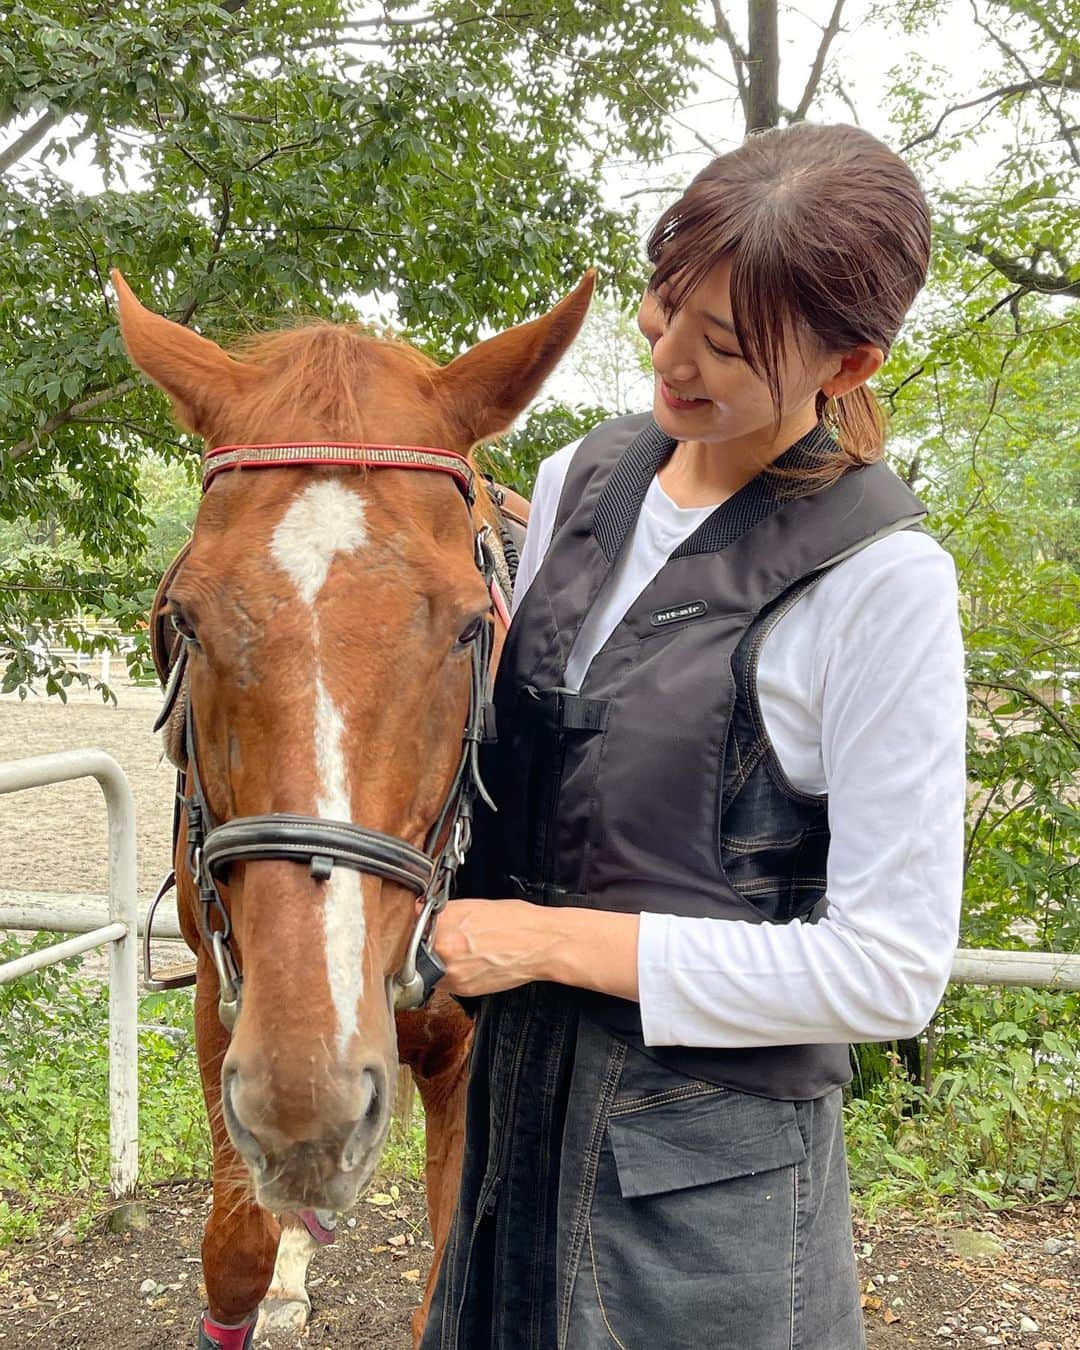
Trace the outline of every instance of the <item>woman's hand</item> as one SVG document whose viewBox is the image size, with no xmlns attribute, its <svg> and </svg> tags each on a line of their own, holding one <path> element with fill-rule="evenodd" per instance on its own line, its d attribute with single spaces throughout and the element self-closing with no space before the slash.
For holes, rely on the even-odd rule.
<svg viewBox="0 0 1080 1350">
<path fill-rule="evenodd" d="M 580 909 L 548 908 L 517 899 L 483 900 L 461 899 L 451 901 L 439 916 L 432 947 L 446 968 L 443 984 L 447 991 L 467 997 L 507 991 L 530 981 L 554 981 L 637 1000 L 638 992 L 636 951 L 638 916 Z"/>
<path fill-rule="evenodd" d="M 438 917 L 433 949 L 446 968 L 443 986 L 454 994 L 475 996 L 508 990 L 533 980 L 552 978 L 544 973 L 553 940 L 553 911 L 518 899 L 490 900 L 452 900 Z"/>
</svg>

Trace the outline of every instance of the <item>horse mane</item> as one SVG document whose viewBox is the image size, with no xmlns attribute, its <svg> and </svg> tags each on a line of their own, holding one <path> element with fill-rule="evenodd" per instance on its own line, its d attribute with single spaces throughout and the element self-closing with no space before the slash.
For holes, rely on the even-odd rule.
<svg viewBox="0 0 1080 1350">
<path fill-rule="evenodd" d="M 233 401 L 230 413 L 243 421 L 256 412 L 260 419 L 290 420 L 299 406 L 305 408 L 344 439 L 366 438 L 364 404 L 373 382 L 390 381 L 392 386 L 406 379 L 413 385 L 427 383 L 433 392 L 436 363 L 401 340 L 374 334 L 357 325 L 316 322 L 245 338 L 232 345 L 229 353 L 245 364 L 257 365 L 264 371 L 257 388 Z"/>
<path fill-rule="evenodd" d="M 230 354 L 242 363 L 259 366 L 263 375 L 256 388 L 229 400 L 230 421 L 242 428 L 257 419 L 261 424 L 289 426 L 298 407 L 315 416 L 334 438 L 346 441 L 374 439 L 377 434 L 363 408 L 373 383 L 380 381 L 391 390 L 407 383 L 422 388 L 436 406 L 442 402 L 434 377 L 439 364 L 402 340 L 355 325 L 318 321 L 266 333 L 247 336 L 230 345 Z M 478 477 L 480 512 L 497 529 L 499 514 L 480 475 L 474 449 L 466 455 Z"/>
</svg>

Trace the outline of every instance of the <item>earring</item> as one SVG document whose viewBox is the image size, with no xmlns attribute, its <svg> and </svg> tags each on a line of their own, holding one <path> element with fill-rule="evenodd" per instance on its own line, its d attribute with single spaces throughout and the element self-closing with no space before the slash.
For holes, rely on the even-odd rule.
<svg viewBox="0 0 1080 1350">
<path fill-rule="evenodd" d="M 839 434 L 841 423 L 841 413 L 839 401 L 835 395 L 827 395 L 822 415 L 822 420 L 829 432 L 835 436 Z"/>
</svg>

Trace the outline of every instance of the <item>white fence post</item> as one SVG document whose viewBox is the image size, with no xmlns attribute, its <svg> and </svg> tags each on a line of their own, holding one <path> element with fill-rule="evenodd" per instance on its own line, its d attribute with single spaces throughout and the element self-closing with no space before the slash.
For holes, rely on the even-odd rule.
<svg viewBox="0 0 1080 1350">
<path fill-rule="evenodd" d="M 104 751 L 89 749 L 38 756 L 0 764 L 0 794 L 87 777 L 94 777 L 104 793 L 108 816 L 109 925 L 0 967 L 0 983 L 106 941 L 110 944 L 109 1035 L 110 1157 L 110 1189 L 115 1205 L 110 1223 L 114 1230 L 145 1226 L 145 1207 L 135 1200 L 138 1166 L 137 936 L 135 814 L 132 792 L 120 765 Z"/>
</svg>

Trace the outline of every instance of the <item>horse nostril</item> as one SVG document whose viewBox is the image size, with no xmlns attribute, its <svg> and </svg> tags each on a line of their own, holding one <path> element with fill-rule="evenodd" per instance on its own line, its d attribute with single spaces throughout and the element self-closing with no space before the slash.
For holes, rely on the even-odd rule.
<svg viewBox="0 0 1080 1350">
<path fill-rule="evenodd" d="M 361 1073 L 361 1098 L 364 1103 L 361 1114 L 351 1131 L 342 1153 L 342 1166 L 344 1171 L 354 1171 L 376 1144 L 382 1123 L 383 1111 L 383 1095 L 380 1090 L 380 1077 L 376 1072 L 366 1069 Z"/>
<path fill-rule="evenodd" d="M 243 1159 L 256 1171 L 264 1170 L 266 1165 L 266 1157 L 256 1137 L 241 1121 L 237 1113 L 233 1097 L 238 1077 L 236 1070 L 228 1068 L 223 1071 L 222 1080 L 222 1112 L 227 1131 L 232 1142 Z"/>
<path fill-rule="evenodd" d="M 377 1118 L 381 1105 L 381 1095 L 379 1089 L 379 1077 L 370 1070 L 364 1070 L 362 1074 L 363 1089 L 367 1099 L 361 1118 L 361 1122 L 372 1123 Z"/>
</svg>

